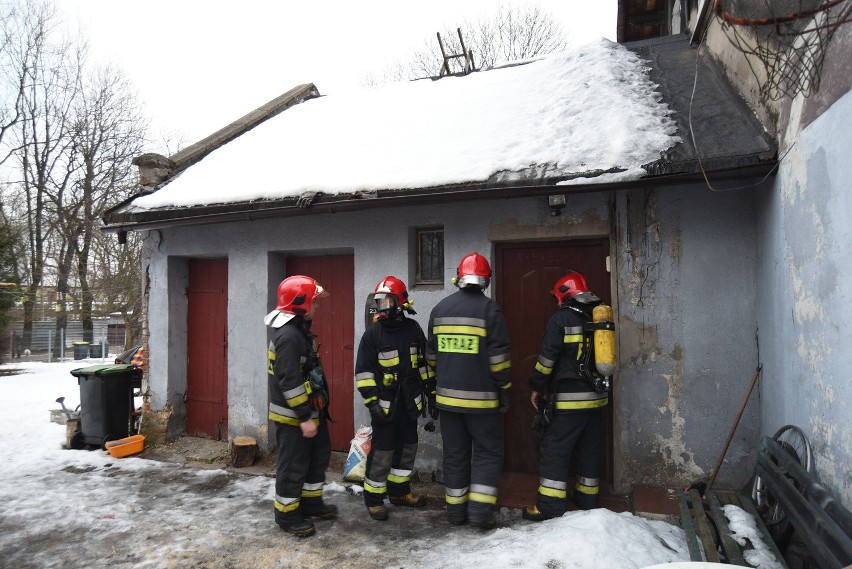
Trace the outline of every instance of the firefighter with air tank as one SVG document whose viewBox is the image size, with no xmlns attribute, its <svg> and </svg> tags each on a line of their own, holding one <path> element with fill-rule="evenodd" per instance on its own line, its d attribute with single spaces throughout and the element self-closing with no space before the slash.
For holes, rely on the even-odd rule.
<svg viewBox="0 0 852 569">
<path fill-rule="evenodd" d="M 526 520 L 539 521 L 561 516 L 567 510 L 569 465 L 573 454 L 576 466 L 573 499 L 579 509 L 588 510 L 598 506 L 601 449 L 604 443 L 602 413 L 609 400 L 609 380 L 615 368 L 615 348 L 612 310 L 590 291 L 582 274 L 571 270 L 556 282 L 552 291 L 559 308 L 548 321 L 535 368 L 529 382 L 532 406 L 537 410 L 533 426 L 541 441 L 540 482 L 535 505 L 524 508 L 522 515 Z"/>
</svg>

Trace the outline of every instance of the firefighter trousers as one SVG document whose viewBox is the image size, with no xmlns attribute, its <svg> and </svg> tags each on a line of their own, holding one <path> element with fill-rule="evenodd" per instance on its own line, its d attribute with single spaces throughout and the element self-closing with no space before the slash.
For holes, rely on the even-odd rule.
<svg viewBox="0 0 852 569">
<path fill-rule="evenodd" d="M 441 410 L 440 421 L 443 449 L 443 468 L 448 518 L 451 523 L 462 523 L 466 520 L 473 522 L 484 522 L 491 518 L 492 512 L 497 503 L 499 483 L 502 469 L 503 457 L 502 415 L 498 413 L 479 414 L 475 413 L 457 413 Z"/>
<path fill-rule="evenodd" d="M 275 492 L 275 523 L 286 524 L 302 519 L 304 510 L 321 503 L 326 471 L 330 462 L 331 446 L 327 422 L 321 419 L 317 434 L 312 438 L 304 438 L 300 427 L 276 423 L 277 461 Z"/>
<path fill-rule="evenodd" d="M 545 432 L 541 442 L 540 481 L 537 498 L 537 507 L 545 516 L 554 517 L 562 515 L 567 509 L 567 482 L 572 456 L 575 460 L 575 484 L 573 498 L 579 508 L 585 510 L 596 508 L 598 502 L 600 459 L 603 441 L 602 409 L 588 411 L 554 414 L 552 423 Z"/>
<path fill-rule="evenodd" d="M 410 492 L 410 479 L 414 464 L 418 445 L 417 423 L 404 408 L 397 408 L 389 422 L 381 424 L 372 423 L 372 438 L 371 449 L 367 459 L 364 486 L 364 499 L 367 507 L 381 505 L 386 495 L 393 496 L 404 496 Z"/>
</svg>

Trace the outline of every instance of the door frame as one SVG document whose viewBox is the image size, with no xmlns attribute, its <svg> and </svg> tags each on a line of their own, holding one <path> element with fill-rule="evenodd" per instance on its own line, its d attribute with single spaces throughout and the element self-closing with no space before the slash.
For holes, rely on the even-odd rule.
<svg viewBox="0 0 852 569">
<path fill-rule="evenodd" d="M 504 251 L 515 249 L 531 249 L 545 247 L 569 247 L 573 245 L 581 245 L 604 244 L 606 252 L 606 267 L 609 277 L 608 281 L 610 302 L 616 321 L 618 316 L 615 271 L 613 261 L 613 239 L 608 236 L 586 236 L 564 239 L 505 241 L 493 242 L 492 255 L 494 262 L 493 273 L 494 299 L 502 307 L 504 303 L 503 268 L 502 261 Z M 601 481 L 617 486 L 615 474 L 618 470 L 615 464 L 615 448 L 618 435 L 614 429 L 620 422 L 617 416 L 615 404 L 615 389 L 610 392 L 610 402 L 605 411 L 606 429 L 610 435 L 605 437 Z M 540 338 L 543 332 L 543 328 L 532 330 L 526 329 L 522 332 Z M 529 405 L 529 398 L 522 401 L 513 402 L 514 404 Z M 512 425 L 517 428 L 529 429 L 528 425 Z M 510 330 L 510 334 L 517 334 L 517 331 Z"/>
<path fill-rule="evenodd" d="M 314 278 L 329 291 L 329 298 L 320 300 L 314 332 L 318 332 L 318 340 L 323 366 L 330 383 L 332 406 L 331 413 L 336 422 L 328 424 L 333 450 L 347 451 L 354 435 L 354 392 L 355 316 L 358 305 L 354 292 L 355 266 L 355 256 L 352 250 L 334 250 L 330 251 L 301 251 L 277 252 L 269 254 L 270 270 L 269 277 L 271 310 L 277 301 L 277 287 L 283 278 L 301 273 Z M 350 286 L 337 287 L 331 279 L 323 279 L 323 275 L 299 270 L 298 263 L 325 262 L 335 257 L 347 257 L 351 270 L 348 275 Z M 320 333 L 317 327 L 333 318 L 331 302 L 346 298 L 345 295 L 351 295 L 351 305 L 337 317 L 350 325 L 336 330 L 336 334 Z M 350 372 L 344 374 L 334 366 Z M 331 270 L 327 265 L 321 270 Z"/>
<path fill-rule="evenodd" d="M 191 436 L 205 435 L 218 440 L 228 440 L 228 425 L 229 413 L 228 392 L 229 388 L 228 365 L 228 308 L 229 304 L 228 277 L 229 262 L 227 257 L 220 258 L 187 258 L 186 315 L 186 390 L 184 394 L 184 400 L 186 404 L 186 413 L 184 429 Z M 217 270 L 224 269 L 224 282 L 219 295 L 224 301 L 224 308 L 221 312 L 224 322 L 222 342 L 222 360 L 215 362 L 211 360 L 204 360 L 213 363 L 221 363 L 221 384 L 216 386 L 218 399 L 194 399 L 198 402 L 217 405 L 221 406 L 219 423 L 208 432 L 204 426 L 196 425 L 190 433 L 191 421 L 199 418 L 190 402 L 194 400 L 191 394 L 190 375 L 193 369 L 193 358 L 202 357 L 193 350 L 190 340 L 190 334 L 197 329 L 210 333 L 206 323 L 194 322 L 190 320 L 193 316 L 190 300 L 190 289 L 192 285 L 193 265 L 197 263 L 206 264 L 200 269 L 207 275 L 214 274 L 210 264 L 215 263 L 224 267 L 219 266 Z M 217 341 L 214 337 L 208 335 L 208 340 Z"/>
</svg>

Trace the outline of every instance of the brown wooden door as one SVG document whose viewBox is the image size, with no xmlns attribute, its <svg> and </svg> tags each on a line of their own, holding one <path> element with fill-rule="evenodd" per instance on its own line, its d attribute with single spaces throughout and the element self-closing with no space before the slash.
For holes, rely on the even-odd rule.
<svg viewBox="0 0 852 569">
<path fill-rule="evenodd" d="M 227 420 L 228 414 L 227 391 L 227 316 L 228 264 L 227 259 L 191 259 L 188 265 L 188 280 L 187 299 L 188 305 L 187 328 L 187 389 L 185 398 L 187 407 L 186 432 L 192 436 L 204 436 L 223 440 L 227 440 Z"/>
<path fill-rule="evenodd" d="M 528 380 L 534 368 L 547 321 L 556 309 L 555 299 L 550 293 L 556 281 L 571 269 L 582 272 L 590 288 L 607 303 L 611 303 L 610 280 L 605 266 L 610 244 L 604 239 L 522 244 L 502 244 L 497 246 L 495 258 L 496 298 L 504 312 L 512 340 L 512 368 L 511 406 L 504 419 L 504 471 L 538 474 L 539 452 L 538 442 L 530 427 L 534 414 L 530 401 Z M 609 405 L 604 413 L 606 449 L 602 458 L 602 480 L 612 481 L 612 419 Z"/>
<path fill-rule="evenodd" d="M 287 257 L 286 264 L 288 276 L 300 274 L 314 278 L 329 292 L 329 296 L 320 300 L 311 330 L 317 335 L 320 348 L 320 356 L 329 384 L 331 404 L 330 413 L 336 423 L 329 423 L 332 450 L 347 451 L 354 433 L 353 397 L 354 393 L 354 259 L 352 255 L 330 255 L 310 257 Z"/>
</svg>

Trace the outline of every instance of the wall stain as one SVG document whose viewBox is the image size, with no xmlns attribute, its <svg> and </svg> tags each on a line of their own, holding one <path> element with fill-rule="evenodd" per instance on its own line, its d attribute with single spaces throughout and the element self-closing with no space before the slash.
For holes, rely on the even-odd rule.
<svg viewBox="0 0 852 569">
<path fill-rule="evenodd" d="M 659 333 L 656 325 L 647 325 L 643 322 L 637 322 L 627 315 L 620 315 L 618 325 L 618 348 L 622 365 L 626 363 L 631 366 L 639 364 L 655 363 L 661 360 L 662 351 L 659 345 Z"/>
<path fill-rule="evenodd" d="M 685 432 L 686 418 L 681 414 L 682 393 L 684 374 L 684 360 L 682 347 L 677 343 L 670 355 L 674 364 L 672 374 L 662 374 L 668 385 L 668 398 L 659 405 L 658 409 L 662 412 L 669 412 L 671 419 L 671 436 L 667 438 L 657 433 L 652 444 L 661 456 L 665 457 L 666 470 L 668 471 L 669 481 L 674 480 L 687 481 L 702 477 L 706 472 L 694 462 L 692 454 L 686 444 L 686 437 Z"/>
<path fill-rule="evenodd" d="M 522 224 L 516 219 L 490 226 L 488 238 L 492 241 L 522 240 L 537 240 L 564 239 L 568 237 L 584 237 L 604 235 L 610 235 L 610 225 L 608 220 L 600 216 L 598 210 L 590 208 L 581 213 L 572 210 L 557 217 L 554 222 L 548 223 L 532 222 L 528 224 Z"/>
</svg>

